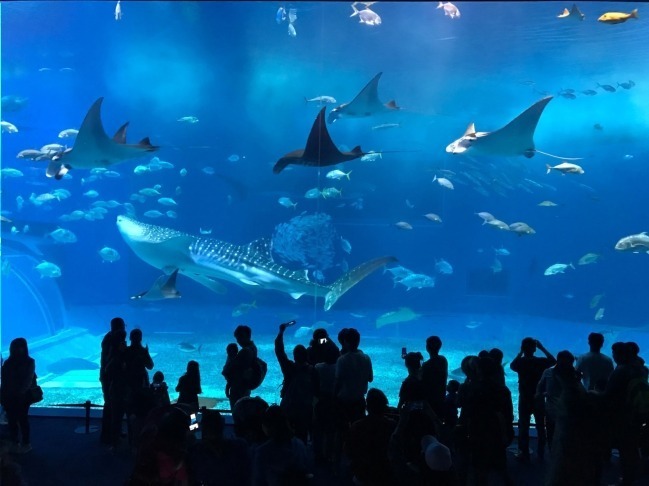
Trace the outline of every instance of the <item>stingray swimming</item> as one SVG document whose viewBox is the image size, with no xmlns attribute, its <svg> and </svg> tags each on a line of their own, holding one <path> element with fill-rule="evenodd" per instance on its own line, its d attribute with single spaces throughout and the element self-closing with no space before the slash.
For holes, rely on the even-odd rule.
<svg viewBox="0 0 649 486">
<path fill-rule="evenodd" d="M 453 142 L 446 147 L 446 153 L 461 154 L 472 152 L 491 155 L 514 156 L 522 155 L 528 158 L 533 157 L 537 152 L 549 155 L 536 149 L 533 138 L 536 127 L 545 108 L 553 97 L 549 96 L 538 101 L 515 118 L 505 126 L 493 132 L 476 132 L 474 123 L 470 124 L 462 137 Z M 566 158 L 572 160 L 575 158 Z"/>
<path fill-rule="evenodd" d="M 125 216 L 118 216 L 117 225 L 122 237 L 138 257 L 150 265 L 169 273 L 179 273 L 188 277 L 218 293 L 224 293 L 225 287 L 219 282 L 225 280 L 248 289 L 271 289 L 286 293 L 297 299 L 304 295 L 325 298 L 324 310 L 329 310 L 342 295 L 374 271 L 386 264 L 397 260 L 390 256 L 379 257 L 361 264 L 344 274 L 329 286 L 309 280 L 307 271 L 295 271 L 274 262 L 270 252 L 270 243 L 266 240 L 257 240 L 245 245 L 238 245 L 211 238 L 194 236 L 168 228 L 142 223 Z"/>
<path fill-rule="evenodd" d="M 384 103 L 381 102 L 378 97 L 378 82 L 383 72 L 379 72 L 359 93 L 351 102 L 343 104 L 335 108 L 329 113 L 328 122 L 333 124 L 338 118 L 349 117 L 367 117 L 383 113 L 388 113 L 402 109 L 397 106 L 394 100 Z"/>
<path fill-rule="evenodd" d="M 105 132 L 101 119 L 101 105 L 103 101 L 103 96 L 95 101 L 86 114 L 75 140 L 74 146 L 54 156 L 47 169 L 46 176 L 60 179 L 72 168 L 103 168 L 127 160 L 139 157 L 148 152 L 156 151 L 159 147 L 152 145 L 148 137 L 146 137 L 136 144 L 126 144 L 126 132 L 129 122 L 127 122 L 118 129 L 111 140 Z"/>
<path fill-rule="evenodd" d="M 316 118 L 309 134 L 305 148 L 295 150 L 285 155 L 277 161 L 273 168 L 274 173 L 280 173 L 287 165 L 292 164 L 321 167 L 333 165 L 352 160 L 366 155 L 359 146 L 354 147 L 351 152 L 342 152 L 336 147 L 331 138 L 327 129 L 324 117 L 326 107 L 323 107 Z"/>
</svg>

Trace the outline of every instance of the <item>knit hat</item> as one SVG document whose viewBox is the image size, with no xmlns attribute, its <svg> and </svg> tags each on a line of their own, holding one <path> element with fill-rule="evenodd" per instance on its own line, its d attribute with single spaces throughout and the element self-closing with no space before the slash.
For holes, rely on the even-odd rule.
<svg viewBox="0 0 649 486">
<path fill-rule="evenodd" d="M 449 449 L 438 441 L 437 438 L 431 435 L 424 435 L 421 440 L 421 447 L 424 454 L 425 462 L 430 469 L 434 471 L 447 471 L 451 468 L 452 464 L 451 454 Z"/>
</svg>

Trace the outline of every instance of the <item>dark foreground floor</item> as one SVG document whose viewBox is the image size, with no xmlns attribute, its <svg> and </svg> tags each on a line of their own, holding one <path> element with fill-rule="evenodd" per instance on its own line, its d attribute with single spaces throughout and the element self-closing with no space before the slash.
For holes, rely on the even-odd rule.
<svg viewBox="0 0 649 486">
<path fill-rule="evenodd" d="M 99 445 L 99 438 L 97 432 L 88 435 L 75 433 L 75 429 L 83 425 L 85 420 L 78 418 L 47 417 L 31 417 L 33 450 L 26 454 L 9 456 L 21 466 L 23 475 L 30 486 L 60 486 L 65 485 L 86 486 L 121 486 L 132 470 L 134 458 L 125 446 L 114 454 L 109 453 L 107 449 Z M 516 485 L 539 486 L 543 484 L 544 471 L 548 458 L 543 465 L 533 458 L 531 464 L 519 464 L 510 453 L 510 469 Z M 334 477 L 321 471 L 317 471 L 313 486 L 326 485 L 338 485 L 345 486 L 353 484 L 349 478 Z M 613 465 L 607 468 L 606 480 L 603 484 L 612 484 L 616 477 L 616 461 L 614 457 Z M 649 475 L 645 474 L 638 484 L 649 485 Z M 2 437 L 6 438 L 6 426 L 1 426 Z M 92 425 L 99 426 L 99 420 L 92 420 Z"/>
</svg>

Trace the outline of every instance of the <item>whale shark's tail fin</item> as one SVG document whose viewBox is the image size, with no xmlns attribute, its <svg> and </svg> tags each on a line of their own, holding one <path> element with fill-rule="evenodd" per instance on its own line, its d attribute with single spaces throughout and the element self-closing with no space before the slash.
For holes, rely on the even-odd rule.
<svg viewBox="0 0 649 486">
<path fill-rule="evenodd" d="M 361 264 L 343 275 L 330 286 L 331 290 L 326 294 L 324 307 L 325 311 L 329 310 L 343 294 L 370 274 L 379 268 L 389 263 L 396 262 L 396 258 L 392 256 L 384 256 Z"/>
</svg>

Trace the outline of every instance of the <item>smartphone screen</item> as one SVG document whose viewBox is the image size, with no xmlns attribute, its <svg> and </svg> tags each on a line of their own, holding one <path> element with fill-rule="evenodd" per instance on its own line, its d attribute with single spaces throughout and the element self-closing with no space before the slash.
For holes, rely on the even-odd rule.
<svg viewBox="0 0 649 486">
<path fill-rule="evenodd" d="M 319 340 L 320 344 L 325 344 L 327 341 L 327 339 L 325 338 L 323 338 Z"/>
</svg>

